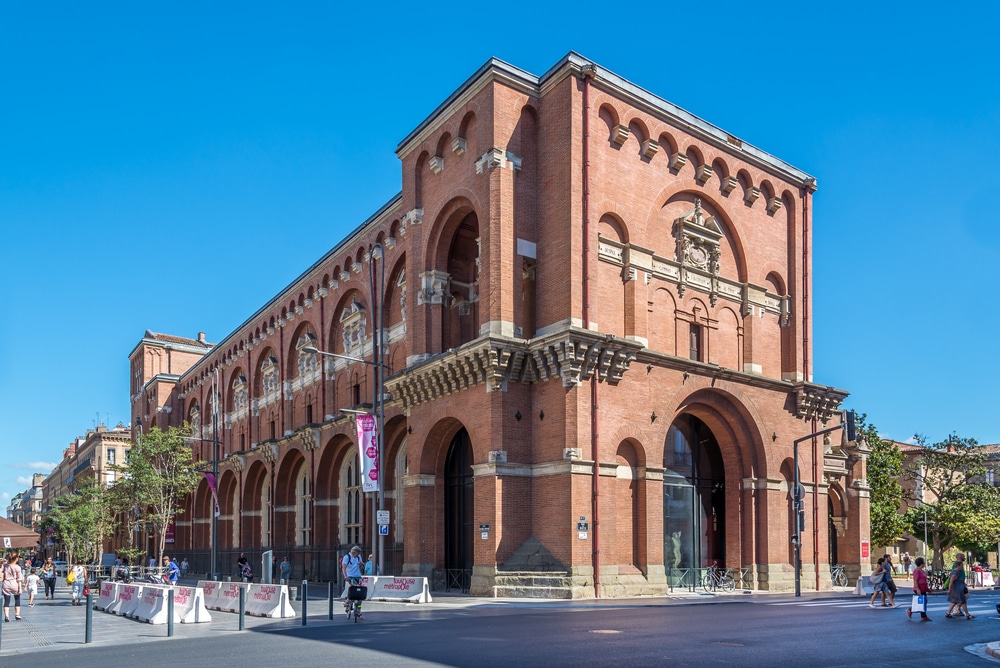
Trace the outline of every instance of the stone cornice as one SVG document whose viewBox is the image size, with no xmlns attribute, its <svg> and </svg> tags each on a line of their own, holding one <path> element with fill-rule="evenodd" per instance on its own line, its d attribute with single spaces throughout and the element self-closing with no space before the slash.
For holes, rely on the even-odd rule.
<svg viewBox="0 0 1000 668">
<path fill-rule="evenodd" d="M 488 392 L 505 391 L 510 382 L 534 383 L 559 378 L 565 387 L 574 387 L 597 374 L 600 379 L 615 385 L 619 382 L 638 352 L 643 348 L 642 344 L 575 327 L 568 327 L 532 340 L 487 336 L 455 350 L 433 357 L 387 381 L 387 389 L 407 408 L 483 384 Z"/>
<path fill-rule="evenodd" d="M 808 383 L 799 383 L 794 386 L 796 401 L 796 413 L 799 418 L 806 419 L 816 418 L 825 424 L 839 408 L 844 399 L 849 396 L 848 392 L 836 388 Z"/>
</svg>

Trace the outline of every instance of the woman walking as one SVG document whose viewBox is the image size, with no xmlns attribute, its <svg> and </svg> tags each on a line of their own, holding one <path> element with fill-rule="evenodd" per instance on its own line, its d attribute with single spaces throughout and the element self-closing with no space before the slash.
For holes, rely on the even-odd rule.
<svg viewBox="0 0 1000 668">
<path fill-rule="evenodd" d="M 967 604 L 968 596 L 968 591 L 965 581 L 964 560 L 966 556 L 962 553 L 958 553 L 949 579 L 947 600 L 950 604 L 945 617 L 950 618 L 962 615 L 964 610 L 964 615 L 967 620 L 975 619 L 974 615 L 970 614 Z M 957 615 L 952 613 L 957 609 Z"/>
<path fill-rule="evenodd" d="M 927 596 L 929 592 L 929 588 L 926 573 L 923 568 L 925 563 L 923 557 L 917 557 L 914 562 L 915 568 L 913 572 L 913 591 L 914 595 L 920 595 L 924 596 L 924 606 L 920 613 L 922 622 L 928 622 L 932 621 L 927 614 Z M 908 618 L 912 618 L 912 606 L 906 610 Z"/>
<path fill-rule="evenodd" d="M 45 600 L 54 600 L 55 588 L 57 573 L 55 565 L 52 558 L 48 557 L 42 567 L 42 578 L 45 594 Z"/>
<path fill-rule="evenodd" d="M 88 578 L 87 570 L 82 563 L 82 559 L 77 559 L 72 571 L 74 578 L 72 585 L 72 605 L 83 605 L 82 594 Z"/>
<path fill-rule="evenodd" d="M 12 598 L 14 602 L 15 614 L 15 620 L 21 620 L 20 607 L 20 598 L 22 591 L 22 569 L 18 563 L 19 557 L 19 553 L 16 550 L 9 555 L 6 563 L 3 566 L 3 583 L 1 588 L 3 597 L 3 613 L 5 622 L 10 622 L 9 610 Z"/>
<path fill-rule="evenodd" d="M 875 587 L 869 603 L 869 608 L 875 608 L 875 600 L 878 595 L 881 594 L 882 607 L 889 607 L 886 603 L 886 596 L 888 592 L 888 588 L 885 582 L 885 573 L 884 558 L 879 558 L 877 562 L 877 567 L 873 572 L 869 579 L 869 583 Z"/>
</svg>

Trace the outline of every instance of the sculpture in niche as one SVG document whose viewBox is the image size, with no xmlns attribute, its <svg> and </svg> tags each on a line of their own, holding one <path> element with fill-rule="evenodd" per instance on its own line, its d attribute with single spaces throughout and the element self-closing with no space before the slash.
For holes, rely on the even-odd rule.
<svg viewBox="0 0 1000 668">
<path fill-rule="evenodd" d="M 316 338 L 312 333 L 307 331 L 299 339 L 296 344 L 296 348 L 298 351 L 298 373 L 300 377 L 307 375 L 317 368 L 317 355 L 313 352 L 308 352 L 302 349 L 309 347 L 315 347 Z"/>
<path fill-rule="evenodd" d="M 192 434 L 200 434 L 200 412 L 198 406 L 193 406 L 191 409 L 188 420 L 190 425 Z"/>
<path fill-rule="evenodd" d="M 233 390 L 233 403 L 235 412 L 239 412 L 246 409 L 248 396 L 247 394 L 246 379 L 244 376 L 239 376 L 234 380 L 232 388 Z"/>
<path fill-rule="evenodd" d="M 277 391 L 279 387 L 278 372 L 278 366 L 276 358 L 270 356 L 261 364 L 262 382 L 262 389 L 265 396 Z"/>
<path fill-rule="evenodd" d="M 400 273 L 399 277 L 397 280 L 396 284 L 399 289 L 399 295 L 400 293 L 399 301 L 401 308 L 401 321 L 406 322 L 406 279 L 405 268 Z"/>
<path fill-rule="evenodd" d="M 719 274 L 720 244 L 723 234 L 722 230 L 714 216 L 706 216 L 699 199 L 695 199 L 693 208 L 674 221 L 674 233 L 677 243 L 676 259 L 680 266 L 680 281 L 678 287 L 679 296 L 683 296 L 686 286 L 691 284 L 687 271 L 693 269 L 710 277 L 710 295 L 713 306 L 717 299 L 717 279 Z"/>
<path fill-rule="evenodd" d="M 349 351 L 361 345 L 364 339 L 366 320 L 366 316 L 364 308 L 357 301 L 352 301 L 351 304 L 344 308 L 340 319 L 344 349 L 345 351 Z"/>
</svg>

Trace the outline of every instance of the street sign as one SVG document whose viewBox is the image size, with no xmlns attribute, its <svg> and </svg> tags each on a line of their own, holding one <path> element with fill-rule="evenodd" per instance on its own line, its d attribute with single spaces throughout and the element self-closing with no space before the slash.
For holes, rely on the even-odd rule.
<svg viewBox="0 0 1000 668">
<path fill-rule="evenodd" d="M 587 532 L 580 532 L 579 531 L 578 536 L 580 540 L 585 540 L 589 537 Z"/>
<path fill-rule="evenodd" d="M 381 526 L 390 524 L 390 511 L 386 510 L 377 510 L 377 524 Z"/>
<path fill-rule="evenodd" d="M 490 524 L 480 524 L 479 527 L 479 531 L 482 532 L 486 532 L 490 531 Z"/>
<path fill-rule="evenodd" d="M 584 532 L 589 531 L 589 523 L 587 522 L 578 522 L 577 525 L 577 530 L 580 532 Z"/>
<path fill-rule="evenodd" d="M 388 534 L 388 525 L 379 525 L 379 535 L 387 536 Z"/>
</svg>

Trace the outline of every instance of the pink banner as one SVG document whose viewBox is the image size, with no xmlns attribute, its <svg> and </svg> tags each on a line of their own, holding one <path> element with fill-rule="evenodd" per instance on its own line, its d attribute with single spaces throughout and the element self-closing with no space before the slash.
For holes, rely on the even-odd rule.
<svg viewBox="0 0 1000 668">
<path fill-rule="evenodd" d="M 362 467 L 362 486 L 363 492 L 377 492 L 380 484 L 378 465 L 378 432 L 375 417 L 369 414 L 360 414 L 356 416 L 359 454 Z"/>
<path fill-rule="evenodd" d="M 217 482 L 214 474 L 209 472 L 205 472 L 204 475 L 207 481 L 213 496 L 215 517 L 220 517 L 220 509 L 217 491 Z"/>
</svg>

